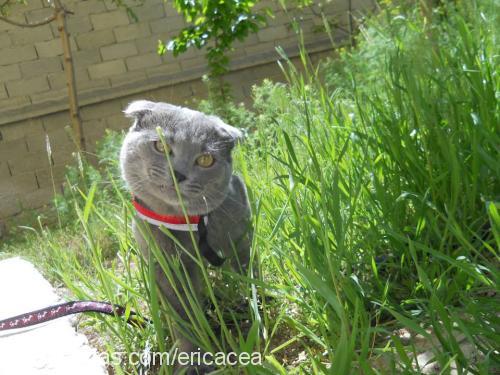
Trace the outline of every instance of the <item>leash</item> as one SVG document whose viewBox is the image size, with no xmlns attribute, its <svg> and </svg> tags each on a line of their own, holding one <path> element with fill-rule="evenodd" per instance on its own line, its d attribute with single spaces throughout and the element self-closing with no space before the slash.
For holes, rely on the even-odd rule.
<svg viewBox="0 0 500 375">
<path fill-rule="evenodd" d="M 80 313 L 95 312 L 117 317 L 124 317 L 126 309 L 122 306 L 100 301 L 72 301 L 66 303 L 58 304 L 12 317 L 0 321 L 0 331 L 24 328 L 43 323 L 66 316 Z M 133 204 L 140 218 L 156 226 L 164 226 L 174 231 L 198 231 L 199 239 L 198 245 L 202 256 L 212 265 L 218 267 L 225 263 L 225 258 L 221 257 L 209 244 L 207 239 L 208 233 L 207 225 L 208 221 L 208 216 L 189 216 L 187 221 L 184 217 L 177 216 L 161 215 L 151 210 L 144 206 L 134 197 Z M 135 312 L 131 311 L 127 317 L 127 323 L 137 327 L 144 327 L 150 320 L 140 317 Z"/>
<path fill-rule="evenodd" d="M 0 331 L 24 328 L 43 323 L 66 316 L 80 313 L 95 312 L 117 317 L 124 317 L 126 309 L 122 306 L 105 302 L 93 301 L 72 301 L 67 303 L 58 304 L 12 317 L 0 321 Z M 131 325 L 138 327 L 144 327 L 150 321 L 137 315 L 134 311 L 130 311 L 126 322 Z"/>
</svg>

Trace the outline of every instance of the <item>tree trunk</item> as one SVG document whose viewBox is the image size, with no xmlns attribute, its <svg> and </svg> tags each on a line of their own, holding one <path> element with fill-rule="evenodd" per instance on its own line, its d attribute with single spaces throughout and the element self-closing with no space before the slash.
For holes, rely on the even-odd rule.
<svg viewBox="0 0 500 375">
<path fill-rule="evenodd" d="M 66 76 L 68 91 L 69 109 L 73 131 L 76 138 L 76 145 L 79 150 L 85 151 L 85 140 L 79 109 L 77 93 L 75 81 L 75 76 L 71 49 L 70 45 L 69 36 L 67 32 L 66 21 L 66 12 L 60 1 L 56 0 L 55 5 L 56 18 L 63 49 L 64 59 L 64 68 Z"/>
</svg>

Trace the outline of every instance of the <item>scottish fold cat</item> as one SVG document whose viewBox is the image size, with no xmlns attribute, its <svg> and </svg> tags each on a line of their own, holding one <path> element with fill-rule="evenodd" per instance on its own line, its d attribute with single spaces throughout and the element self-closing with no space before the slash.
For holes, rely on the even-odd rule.
<svg viewBox="0 0 500 375">
<path fill-rule="evenodd" d="M 141 100 L 133 102 L 124 111 L 125 115 L 133 119 L 133 123 L 122 145 L 120 159 L 122 175 L 133 197 L 137 218 L 133 226 L 134 235 L 147 260 L 151 253 L 145 231 L 151 235 L 165 254 L 179 256 L 199 300 L 203 300 L 201 270 L 191 257 L 195 252 L 193 234 L 202 254 L 210 264 L 220 265 L 224 259 L 241 272 L 246 272 L 250 255 L 251 229 L 250 225 L 251 213 L 245 186 L 242 180 L 232 173 L 232 150 L 242 137 L 241 131 L 224 123 L 221 119 L 192 110 L 168 104 Z M 162 293 L 182 319 L 186 319 L 187 313 L 174 289 L 183 290 L 169 281 L 158 265 L 155 269 L 157 283 Z M 185 331 L 178 327 L 173 333 L 179 341 L 181 350 L 187 352 L 194 351 L 195 347 L 189 340 Z M 162 226 L 168 228 L 181 246 L 166 235 Z M 157 127 L 161 128 L 164 140 L 158 136 Z M 179 195 L 185 208 L 188 218 L 183 213 Z M 174 178 L 178 187 L 176 191 Z"/>
</svg>

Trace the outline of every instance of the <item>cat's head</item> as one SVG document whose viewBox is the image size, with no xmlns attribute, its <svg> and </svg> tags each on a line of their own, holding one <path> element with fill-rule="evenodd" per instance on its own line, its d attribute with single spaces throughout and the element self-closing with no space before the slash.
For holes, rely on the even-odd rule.
<svg viewBox="0 0 500 375">
<path fill-rule="evenodd" d="M 182 214 L 174 182 L 175 175 L 183 202 L 188 214 L 195 215 L 208 213 L 221 204 L 227 193 L 232 173 L 232 162 L 231 153 L 234 146 L 242 137 L 241 131 L 224 123 L 221 119 L 192 110 L 164 103 L 140 100 L 133 102 L 124 111 L 125 115 L 133 119 L 133 124 L 125 138 L 121 149 L 120 160 L 122 175 L 132 194 L 143 201 L 152 209 L 167 214 Z M 157 132 L 157 127 L 161 128 L 165 143 L 163 144 Z M 174 172 L 174 176 L 172 175 L 168 159 Z"/>
</svg>

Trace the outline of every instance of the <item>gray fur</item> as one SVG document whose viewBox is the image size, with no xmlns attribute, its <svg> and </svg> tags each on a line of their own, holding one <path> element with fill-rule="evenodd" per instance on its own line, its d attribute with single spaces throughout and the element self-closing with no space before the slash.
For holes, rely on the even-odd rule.
<svg viewBox="0 0 500 375">
<path fill-rule="evenodd" d="M 208 242 L 213 249 L 221 251 L 236 269 L 245 272 L 249 261 L 250 240 L 251 236 L 250 223 L 251 213 L 245 186 L 241 179 L 232 173 L 231 151 L 243 136 L 239 130 L 226 124 L 217 117 L 206 115 L 200 112 L 164 103 L 156 103 L 148 101 L 137 101 L 130 104 L 124 112 L 126 116 L 131 117 L 134 121 L 132 126 L 124 141 L 120 156 L 122 175 L 131 193 L 149 208 L 158 213 L 166 215 L 182 215 L 182 211 L 166 157 L 154 149 L 153 142 L 158 139 L 156 127 L 161 127 L 167 144 L 171 147 L 173 153 L 170 158 L 173 169 L 187 177 L 178 185 L 188 215 L 208 215 Z M 194 287 L 199 292 L 198 299 L 202 299 L 200 282 L 201 276 L 200 269 L 187 254 L 179 250 L 172 240 L 157 227 L 138 220 L 133 229 L 140 248 L 147 257 L 149 253 L 148 243 L 143 235 L 145 229 L 150 230 L 156 242 L 165 253 L 170 255 L 179 254 Z M 183 318 L 187 317 L 179 301 L 162 271 L 157 267 L 156 277 L 159 287 L 172 306 Z M 172 232 L 183 246 L 194 255 L 195 252 L 189 232 Z M 210 153 L 215 157 L 215 163 L 210 168 L 203 168 L 195 164 L 195 160 L 202 153 Z M 189 341 L 178 330 L 177 335 L 181 342 L 181 349 L 188 351 L 194 349 Z"/>
</svg>

